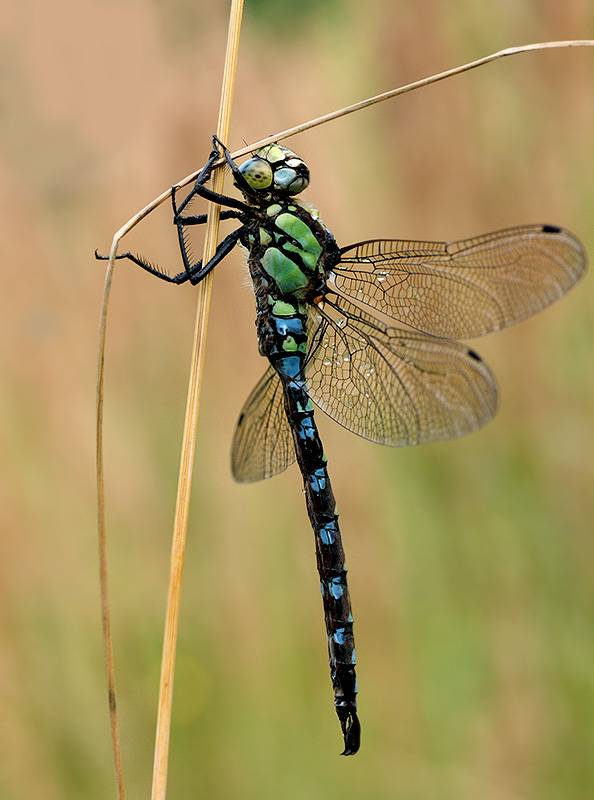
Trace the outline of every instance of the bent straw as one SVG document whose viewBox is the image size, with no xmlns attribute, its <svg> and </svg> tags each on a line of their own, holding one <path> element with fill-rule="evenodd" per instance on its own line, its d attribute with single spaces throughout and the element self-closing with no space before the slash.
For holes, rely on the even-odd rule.
<svg viewBox="0 0 594 800">
<path fill-rule="evenodd" d="M 534 51 L 575 47 L 594 47 L 594 40 L 567 40 L 529 44 L 504 49 L 478 59 L 379 94 L 268 136 L 232 152 L 232 157 L 236 159 L 268 144 L 289 138 L 297 134 L 392 98 L 471 70 L 502 58 Z M 127 233 L 162 203 L 171 197 L 171 187 L 155 198 L 130 219 L 114 236 L 113 242 L 117 244 Z M 199 172 L 197 169 L 174 184 L 175 188 L 182 188 L 196 179 Z M 225 163 L 222 157 L 216 166 Z"/>
<path fill-rule="evenodd" d="M 166 800 L 172 700 L 179 613 L 192 476 L 196 446 L 197 427 L 212 284 L 212 272 L 200 284 L 198 298 L 184 428 L 182 443 L 171 555 L 170 576 L 165 624 L 153 771 L 152 800 Z M 217 128 L 217 136 L 225 142 L 229 134 L 231 109 L 236 71 L 243 6 L 243 0 L 232 0 L 229 21 L 228 37 Z M 217 246 L 220 216 L 220 206 L 211 202 L 208 206 L 208 212 L 203 259 L 204 265 L 211 259 Z M 219 168 L 214 175 L 213 190 L 220 193 L 223 189 L 224 170 Z"/>
<path fill-rule="evenodd" d="M 125 784 L 121 753 L 121 748 L 116 699 L 116 685 L 109 595 L 107 545 L 105 511 L 104 465 L 103 452 L 103 418 L 105 347 L 108 305 L 113 275 L 113 259 L 111 259 L 105 278 L 103 301 L 100 316 L 96 400 L 96 462 L 98 521 L 99 576 L 103 642 L 107 685 L 110 726 L 116 783 L 118 800 L 125 800 Z"/>
<path fill-rule="evenodd" d="M 102 424 L 103 420 L 103 394 L 105 350 L 108 307 L 116 255 L 120 241 L 141 221 L 172 195 L 170 188 L 160 194 L 128 220 L 113 236 L 105 279 L 103 303 L 100 317 L 97 378 L 96 447 L 100 576 L 103 630 L 114 758 L 118 780 L 118 799 L 123 800 L 124 796 L 115 696 L 115 681 L 108 596 L 105 521 L 105 507 Z M 374 96 L 351 105 L 276 133 L 233 152 L 233 158 L 238 158 L 257 148 L 276 141 L 280 141 L 302 132 L 392 98 L 471 70 L 501 58 L 539 50 L 594 46 L 594 40 L 568 40 L 529 44 L 504 49 L 478 59 Z M 181 188 L 196 179 L 199 171 L 194 171 L 176 183 L 174 187 Z"/>
</svg>

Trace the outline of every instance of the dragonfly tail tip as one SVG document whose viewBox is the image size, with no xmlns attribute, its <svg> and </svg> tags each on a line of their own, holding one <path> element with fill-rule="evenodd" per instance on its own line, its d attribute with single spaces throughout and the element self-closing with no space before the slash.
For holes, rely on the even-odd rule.
<svg viewBox="0 0 594 800">
<path fill-rule="evenodd" d="M 340 721 L 344 739 L 344 749 L 341 755 L 348 756 L 356 754 L 360 747 L 360 742 L 361 726 L 356 711 L 350 710 Z"/>
</svg>

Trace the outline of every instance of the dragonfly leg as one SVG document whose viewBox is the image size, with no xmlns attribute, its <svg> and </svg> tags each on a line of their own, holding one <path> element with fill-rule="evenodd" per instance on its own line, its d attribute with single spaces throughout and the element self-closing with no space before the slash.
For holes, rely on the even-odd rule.
<svg viewBox="0 0 594 800">
<path fill-rule="evenodd" d="M 237 199 L 221 194 L 210 189 L 204 185 L 210 178 L 215 163 L 220 157 L 219 145 L 220 141 L 213 135 L 213 149 L 208 160 L 200 172 L 192 189 L 178 208 L 177 213 L 181 214 L 187 205 L 195 195 L 199 196 L 221 205 L 238 210 L 245 213 L 250 211 L 249 206 Z M 235 168 L 233 160 L 228 158 L 228 163 L 233 164 L 232 169 L 235 177 Z"/>
<path fill-rule="evenodd" d="M 187 255 L 184 247 L 182 254 L 186 270 L 173 277 L 174 282 L 178 283 L 182 283 L 188 280 L 194 285 L 198 284 L 208 274 L 228 255 L 238 242 L 243 230 L 243 226 L 231 233 L 220 242 L 212 258 L 203 266 L 202 260 L 191 266 L 187 259 Z"/>
<path fill-rule="evenodd" d="M 185 226 L 205 224 L 207 218 L 207 214 L 193 215 L 184 215 L 183 211 L 196 195 L 230 208 L 221 210 L 220 219 L 241 219 L 245 213 L 250 213 L 250 207 L 236 199 L 215 192 L 203 185 L 210 179 L 214 165 L 220 157 L 219 144 L 223 147 L 228 162 L 236 169 L 227 149 L 213 135 L 213 148 L 207 161 L 200 171 L 193 187 L 178 207 L 176 200 L 177 186 L 171 188 L 171 198 L 174 216 L 173 221 L 177 227 L 179 243 L 185 270 L 172 276 L 143 257 L 129 251 L 117 256 L 118 260 L 126 258 L 151 274 L 167 282 L 181 284 L 188 280 L 193 284 L 199 283 L 233 248 L 239 239 L 241 228 L 227 236 L 218 246 L 212 259 L 204 266 L 201 261 L 191 265 L 184 236 Z M 108 260 L 109 256 L 103 255 L 96 250 L 95 257 L 100 260 Z"/>
<path fill-rule="evenodd" d="M 199 173 L 193 188 L 178 207 L 176 197 L 177 187 L 172 187 L 171 194 L 173 213 L 173 220 L 177 227 L 179 245 L 184 266 L 189 280 L 193 283 L 199 282 L 195 278 L 199 265 L 191 265 L 185 237 L 184 228 L 189 225 L 202 224 L 206 221 L 208 215 L 184 215 L 183 211 L 195 195 L 205 197 L 204 191 L 210 192 L 202 184 L 209 179 L 215 162 L 220 156 L 218 148 L 218 140 L 213 135 L 213 150 L 208 161 Z M 237 218 L 241 217 L 240 212 L 230 209 L 223 209 L 220 215 L 222 219 Z M 219 197 L 224 201 L 224 195 Z M 233 246 L 238 240 L 234 239 Z"/>
<path fill-rule="evenodd" d="M 195 280 L 196 273 L 201 269 L 201 261 L 197 264 L 192 265 L 188 253 L 184 229 L 187 225 L 196 224 L 203 224 L 206 218 L 206 214 L 193 218 L 185 218 L 180 214 L 180 210 L 187 202 L 187 197 L 179 210 L 176 205 L 175 194 L 175 186 L 172 189 L 172 202 L 174 213 L 174 221 L 177 227 L 178 238 L 180 250 L 187 277 L 194 285 L 202 279 Z M 239 235 L 237 231 L 233 232 L 217 246 L 217 252 L 223 247 L 228 240 L 231 244 L 230 248 L 225 250 L 221 258 L 223 258 L 237 242 Z M 239 216 L 237 212 L 229 210 L 223 210 L 221 213 L 221 219 L 236 218 Z M 194 219 L 198 222 L 187 222 L 187 219 Z"/>
<path fill-rule="evenodd" d="M 206 213 L 197 215 L 184 215 L 179 213 L 175 205 L 175 193 L 178 189 L 174 186 L 172 189 L 172 202 L 174 213 L 173 223 L 176 225 L 188 226 L 193 225 L 201 225 L 206 223 L 208 215 Z M 238 219 L 240 216 L 239 212 L 228 209 L 223 209 L 220 214 L 220 220 L 234 219 Z"/>
<path fill-rule="evenodd" d="M 176 284 L 182 284 L 189 280 L 194 286 L 198 283 L 228 255 L 239 240 L 243 227 L 231 233 L 220 242 L 212 258 L 204 266 L 201 260 L 192 265 L 187 259 L 187 253 L 183 251 L 185 270 L 175 275 L 170 275 L 162 269 L 130 251 L 116 256 L 116 260 L 128 259 L 147 272 L 164 281 Z M 108 260 L 109 257 L 95 252 L 95 257 L 99 260 Z"/>
<path fill-rule="evenodd" d="M 251 211 L 250 207 L 246 204 L 236 199 L 216 192 L 204 186 L 198 186 L 196 184 L 186 199 L 186 201 L 195 194 L 206 199 L 221 205 L 236 209 L 241 212 L 249 214 Z"/>
<path fill-rule="evenodd" d="M 177 280 L 178 276 L 172 276 L 155 265 L 149 262 L 141 256 L 135 254 L 129 251 L 116 256 L 116 260 L 128 259 L 149 273 L 167 282 L 178 283 L 183 281 Z M 101 254 L 95 249 L 95 258 L 99 260 L 109 260 L 109 256 Z M 186 272 L 183 272 L 184 280 L 187 280 Z"/>
<path fill-rule="evenodd" d="M 215 134 L 213 137 L 213 146 L 222 148 L 224 156 L 228 166 L 232 173 L 235 185 L 243 191 L 247 190 L 249 192 L 250 188 L 236 163 L 233 159 L 229 150 Z"/>
</svg>

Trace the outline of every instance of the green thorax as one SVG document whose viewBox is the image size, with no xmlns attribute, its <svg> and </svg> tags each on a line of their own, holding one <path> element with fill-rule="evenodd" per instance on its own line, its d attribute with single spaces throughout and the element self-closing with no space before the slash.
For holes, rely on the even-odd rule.
<svg viewBox="0 0 594 800">
<path fill-rule="evenodd" d="M 317 213 L 294 203 L 273 203 L 264 210 L 265 218 L 254 237 L 253 245 L 262 268 L 274 284 L 274 288 L 281 297 L 305 298 L 314 286 L 318 284 L 323 260 L 324 239 L 323 235 L 324 229 L 317 220 Z"/>
</svg>

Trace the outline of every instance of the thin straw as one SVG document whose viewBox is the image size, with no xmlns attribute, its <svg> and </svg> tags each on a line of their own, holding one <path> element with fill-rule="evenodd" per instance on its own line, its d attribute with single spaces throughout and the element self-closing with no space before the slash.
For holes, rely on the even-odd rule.
<svg viewBox="0 0 594 800">
<path fill-rule="evenodd" d="M 594 40 L 567 40 L 523 45 L 504 49 L 475 60 L 371 97 L 273 134 L 232 152 L 233 159 L 241 157 L 257 149 L 273 142 L 278 142 L 326 123 L 392 98 L 471 70 L 502 58 L 539 50 L 578 47 L 594 47 Z M 116 234 L 118 241 L 136 225 L 162 203 L 170 198 L 172 189 L 168 188 L 133 216 Z M 199 171 L 194 171 L 174 185 L 180 189 L 196 179 Z M 222 158 L 217 164 L 224 163 Z"/>
<path fill-rule="evenodd" d="M 182 441 L 179 477 L 171 555 L 170 576 L 165 625 L 153 771 L 152 800 L 166 800 L 172 701 L 177 635 L 192 475 L 196 446 L 196 438 L 212 283 L 210 274 L 200 285 L 198 299 L 184 429 Z M 227 47 L 217 131 L 219 138 L 225 142 L 228 138 L 243 6 L 243 0 L 232 0 Z M 214 255 L 218 239 L 220 206 L 209 202 L 203 261 L 204 265 Z M 218 169 L 214 176 L 213 191 L 222 192 L 225 171 Z"/>
<path fill-rule="evenodd" d="M 100 316 L 96 398 L 96 460 L 98 521 L 99 578 L 104 655 L 108 693 L 108 703 L 113 756 L 118 800 L 125 800 L 125 783 L 121 752 L 121 746 L 116 699 L 116 684 L 108 582 L 108 566 L 105 509 L 105 492 L 103 446 L 103 417 L 105 350 L 108 306 L 113 274 L 113 257 L 110 261 L 105 278 L 103 301 Z"/>
</svg>

